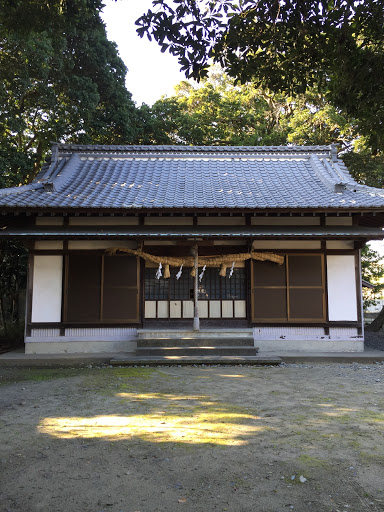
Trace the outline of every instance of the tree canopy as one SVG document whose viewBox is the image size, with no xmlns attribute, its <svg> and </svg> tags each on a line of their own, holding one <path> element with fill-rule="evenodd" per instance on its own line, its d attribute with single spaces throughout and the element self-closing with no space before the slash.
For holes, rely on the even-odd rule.
<svg viewBox="0 0 384 512">
<path fill-rule="evenodd" d="M 211 145 L 275 145 L 291 143 L 302 145 L 338 143 L 344 151 L 352 148 L 355 139 L 358 135 L 353 124 L 319 94 L 312 91 L 293 97 L 280 93 L 274 93 L 265 89 L 257 89 L 251 84 L 238 85 L 217 66 L 210 69 L 209 77 L 201 80 L 200 84 L 184 81 L 175 87 L 175 94 L 170 97 L 163 97 L 151 107 L 145 106 L 141 108 L 143 133 L 142 138 L 143 143 Z"/>
<path fill-rule="evenodd" d="M 0 188 L 25 183 L 33 178 L 53 141 L 108 144 L 136 142 L 136 108 L 125 86 L 126 69 L 118 54 L 115 44 L 108 41 L 100 13 L 102 6 L 101 0 L 0 0 Z M 20 326 L 19 293 L 25 286 L 27 251 L 19 242 L 5 241 L 0 244 L 0 330 L 9 335 L 13 327 Z"/>
<path fill-rule="evenodd" d="M 256 86 L 291 95 L 301 94 L 315 87 L 334 106 L 357 120 L 360 132 L 367 137 L 372 153 L 376 154 L 384 146 L 384 130 L 382 121 L 384 113 L 384 84 L 382 78 L 384 63 L 384 3 L 378 0 L 235 0 L 153 0 L 153 8 L 136 21 L 139 35 L 155 39 L 162 49 L 176 56 L 187 76 L 199 80 L 206 75 L 211 61 L 219 63 L 229 75 L 242 83 L 251 82 Z"/>
<path fill-rule="evenodd" d="M 16 184 L 31 177 L 38 168 L 44 155 L 52 141 L 60 141 L 86 143 L 128 143 L 134 140 L 135 132 L 134 124 L 135 107 L 130 94 L 125 87 L 126 68 L 118 55 L 115 44 L 107 40 L 105 28 L 99 14 L 102 7 L 101 0 L 53 0 L 45 2 L 36 2 L 32 0 L 0 0 L 0 186 Z"/>
</svg>

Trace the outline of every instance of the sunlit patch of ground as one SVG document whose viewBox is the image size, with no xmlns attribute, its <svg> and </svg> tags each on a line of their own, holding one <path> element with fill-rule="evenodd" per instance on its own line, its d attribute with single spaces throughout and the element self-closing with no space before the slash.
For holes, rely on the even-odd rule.
<svg viewBox="0 0 384 512">
<path fill-rule="evenodd" d="M 178 395 L 155 393 L 118 393 L 117 396 L 125 399 L 130 402 L 142 402 L 147 406 L 145 414 L 120 415 L 103 415 L 91 417 L 54 417 L 42 419 L 37 427 L 39 432 L 58 438 L 98 438 L 110 440 L 117 440 L 137 438 L 150 442 L 160 443 L 173 442 L 191 444 L 212 444 L 233 446 L 247 444 L 247 439 L 264 430 L 270 430 L 270 427 L 260 424 L 262 419 L 239 408 L 210 400 L 208 396 Z"/>
<path fill-rule="evenodd" d="M 137 437 L 147 441 L 159 443 L 164 442 L 177 442 L 197 444 L 206 443 L 224 445 L 241 445 L 247 442 L 245 438 L 267 429 L 263 426 L 234 424 L 233 419 L 237 422 L 247 419 L 252 419 L 252 416 L 242 416 L 235 414 L 222 414 L 206 415 L 202 414 L 196 417 L 167 416 L 165 421 L 163 415 L 150 415 L 125 417 L 109 415 L 90 418 L 79 417 L 45 418 L 38 427 L 39 432 L 59 438 L 102 438 L 108 440 Z"/>
</svg>

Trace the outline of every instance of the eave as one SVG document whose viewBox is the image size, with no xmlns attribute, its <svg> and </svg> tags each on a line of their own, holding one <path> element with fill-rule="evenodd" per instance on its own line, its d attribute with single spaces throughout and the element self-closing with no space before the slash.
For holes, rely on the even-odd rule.
<svg viewBox="0 0 384 512">
<path fill-rule="evenodd" d="M 240 239 L 276 240 L 289 239 L 312 240 L 342 239 L 347 240 L 380 240 L 384 238 L 384 232 L 381 228 L 354 226 L 348 226 L 330 227 L 326 226 L 296 227 L 264 227 L 242 226 L 228 227 L 206 226 L 202 227 L 196 226 L 185 226 L 172 228 L 147 226 L 129 227 L 86 227 L 82 228 L 72 227 L 34 227 L 26 229 L 7 227 L 0 230 L 0 238 L 39 239 L 53 240 L 64 239 L 101 239 L 105 240 L 122 239 L 199 239 Z"/>
<path fill-rule="evenodd" d="M 68 208 L 46 207 L 7 207 L 3 206 L 0 211 L 0 215 L 7 215 L 11 214 L 16 215 L 24 214 L 28 216 L 33 215 L 38 216 L 49 215 L 68 216 L 72 215 L 79 216 L 112 216 L 165 215 L 179 215 L 177 216 L 196 214 L 194 215 L 204 216 L 208 214 L 217 215 L 244 215 L 270 216 L 290 215 L 288 216 L 314 215 L 325 214 L 323 215 L 349 216 L 356 214 L 372 213 L 376 214 L 380 213 L 384 213 L 383 207 L 343 207 L 315 208 L 311 207 L 303 208 L 294 208 L 290 207 L 282 208 L 203 208 L 101 208 Z"/>
</svg>

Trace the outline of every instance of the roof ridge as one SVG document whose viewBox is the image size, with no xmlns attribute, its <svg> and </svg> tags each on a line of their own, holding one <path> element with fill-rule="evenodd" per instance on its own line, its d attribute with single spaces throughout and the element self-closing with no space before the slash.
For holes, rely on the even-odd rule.
<svg viewBox="0 0 384 512">
<path fill-rule="evenodd" d="M 328 161 L 323 162 L 315 155 L 311 155 L 309 159 L 310 164 L 316 175 L 320 180 L 327 188 L 333 192 L 340 192 L 344 189 L 346 184 L 337 173 Z"/>
<path fill-rule="evenodd" d="M 315 165 L 312 165 L 316 173 L 326 186 L 328 186 L 336 192 L 341 192 L 344 190 L 355 192 L 359 191 L 367 195 L 374 195 L 380 197 L 384 197 L 384 189 L 381 194 L 377 191 L 383 189 L 378 189 L 374 187 L 370 187 L 366 185 L 360 184 L 351 176 L 343 162 L 325 161 L 322 163 L 318 157 L 312 155 L 310 158 L 311 163 L 316 161 Z M 329 174 L 326 176 L 323 171 L 325 169 Z"/>
<path fill-rule="evenodd" d="M 77 169 L 80 159 L 77 153 L 73 153 L 69 159 L 62 159 L 60 163 L 53 169 L 52 173 L 43 180 L 44 190 L 49 191 L 60 192 L 71 178 Z"/>
<path fill-rule="evenodd" d="M 54 149 L 58 149 L 59 153 L 68 152 L 101 153 L 119 153 L 123 152 L 138 153 L 196 153 L 274 153 L 282 154 L 283 153 L 302 153 L 306 154 L 313 153 L 319 153 L 331 155 L 333 150 L 332 145 L 314 146 L 282 146 L 284 145 L 276 146 L 198 146 L 176 145 L 92 145 L 70 144 L 55 144 Z"/>
</svg>

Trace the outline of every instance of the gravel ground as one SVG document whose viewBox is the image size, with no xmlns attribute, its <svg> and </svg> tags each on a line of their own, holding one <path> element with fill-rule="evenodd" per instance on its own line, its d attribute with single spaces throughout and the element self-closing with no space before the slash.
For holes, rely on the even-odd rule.
<svg viewBox="0 0 384 512">
<path fill-rule="evenodd" d="M 46 369 L 0 368 L 0 512 L 290 512 L 384 512 L 384 364 L 332 364 L 286 364 L 275 367 L 203 367 Z"/>
<path fill-rule="evenodd" d="M 380 330 L 379 332 L 369 332 L 365 331 L 365 345 L 370 348 L 378 350 L 384 351 L 384 331 Z"/>
</svg>

